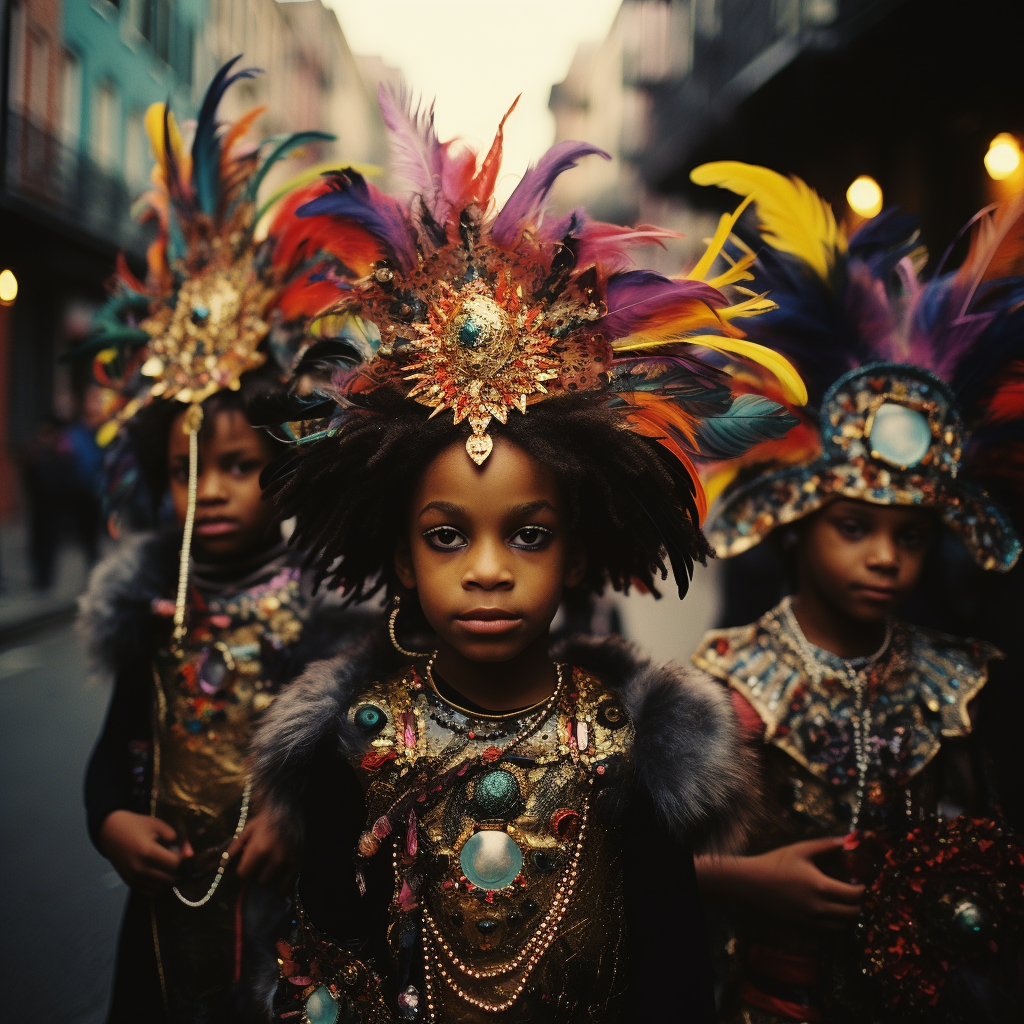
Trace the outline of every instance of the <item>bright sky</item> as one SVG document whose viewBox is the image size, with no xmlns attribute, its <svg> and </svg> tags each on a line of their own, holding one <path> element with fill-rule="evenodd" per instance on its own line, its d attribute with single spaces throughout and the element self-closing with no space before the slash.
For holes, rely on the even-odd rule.
<svg viewBox="0 0 1024 1024">
<path fill-rule="evenodd" d="M 350 48 L 357 54 L 380 55 L 387 64 L 401 69 L 409 86 L 428 99 L 436 98 L 436 125 L 442 141 L 457 135 L 477 147 L 488 148 L 501 118 L 519 92 L 523 96 L 505 128 L 503 179 L 496 190 L 500 200 L 508 195 L 527 166 L 538 159 L 553 141 L 554 121 L 547 106 L 551 85 L 563 79 L 579 43 L 600 40 L 606 35 L 622 0 L 324 0 L 337 14 Z"/>
</svg>

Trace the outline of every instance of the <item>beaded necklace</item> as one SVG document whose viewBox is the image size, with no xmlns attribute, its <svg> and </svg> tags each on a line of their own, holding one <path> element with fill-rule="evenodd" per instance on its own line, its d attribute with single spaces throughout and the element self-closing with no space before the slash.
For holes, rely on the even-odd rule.
<svg viewBox="0 0 1024 1024">
<path fill-rule="evenodd" d="M 792 609 L 792 598 L 787 596 L 782 603 L 782 621 L 794 643 L 805 673 L 813 682 L 820 684 L 826 677 L 838 679 L 840 683 L 854 694 L 855 708 L 852 716 L 854 751 L 858 779 L 850 831 L 857 831 L 863 806 L 867 775 L 872 759 L 870 748 L 871 726 L 871 711 L 866 701 L 868 671 L 883 657 L 891 644 L 893 629 L 891 620 L 886 621 L 884 640 L 878 650 L 870 656 L 847 659 L 834 655 L 839 663 L 839 675 L 835 675 L 835 669 L 823 660 L 823 651 L 807 640 Z"/>
</svg>

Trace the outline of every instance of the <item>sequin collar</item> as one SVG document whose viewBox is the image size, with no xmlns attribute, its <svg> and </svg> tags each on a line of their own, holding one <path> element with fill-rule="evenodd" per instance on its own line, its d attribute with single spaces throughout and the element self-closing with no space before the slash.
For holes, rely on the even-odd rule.
<svg viewBox="0 0 1024 1024">
<path fill-rule="evenodd" d="M 835 676 L 827 675 L 819 682 L 806 678 L 795 639 L 787 632 L 780 605 L 749 626 L 709 631 L 692 659 L 697 666 L 729 684 L 747 700 L 765 724 L 764 741 L 777 746 L 822 780 L 843 788 L 855 778 L 853 734 L 854 695 L 843 685 L 837 659 Z M 937 753 L 943 738 L 967 735 L 972 728 L 966 707 L 987 682 L 987 662 L 1000 654 L 988 644 L 946 636 L 897 621 L 889 649 L 868 671 L 868 698 L 872 718 L 871 755 L 880 773 L 901 783 L 923 769 Z"/>
</svg>

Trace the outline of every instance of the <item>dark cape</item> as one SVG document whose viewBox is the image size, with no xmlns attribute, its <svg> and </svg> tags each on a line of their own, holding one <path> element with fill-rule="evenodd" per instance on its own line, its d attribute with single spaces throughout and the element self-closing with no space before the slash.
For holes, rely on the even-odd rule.
<svg viewBox="0 0 1024 1024">
<path fill-rule="evenodd" d="M 673 664 L 656 666 L 620 638 L 602 640 L 569 639 L 552 651 L 555 659 L 581 668 L 616 690 L 635 727 L 633 798 L 626 856 L 625 894 L 631 941 L 632 1013 L 636 1021 L 661 1018 L 711 1022 L 715 1019 L 709 955 L 693 867 L 693 854 L 739 849 L 759 799 L 754 755 L 745 744 L 728 693 L 703 672 Z M 370 910 L 351 883 L 338 877 L 351 866 L 351 851 L 364 824 L 358 783 L 343 758 L 366 743 L 347 720 L 348 707 L 369 682 L 391 676 L 409 662 L 389 647 L 386 636 L 373 636 L 335 658 L 316 663 L 284 693 L 261 724 L 252 742 L 254 798 L 262 809 L 270 809 L 294 842 L 306 844 L 299 890 L 305 907 L 329 935 L 364 926 Z M 277 962 L 269 952 L 260 976 L 260 997 L 269 1008 L 277 980 Z"/>
</svg>

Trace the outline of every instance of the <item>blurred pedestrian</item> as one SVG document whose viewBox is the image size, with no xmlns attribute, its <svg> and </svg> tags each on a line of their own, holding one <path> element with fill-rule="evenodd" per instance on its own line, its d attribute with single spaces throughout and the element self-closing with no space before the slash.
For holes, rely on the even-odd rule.
<svg viewBox="0 0 1024 1024">
<path fill-rule="evenodd" d="M 48 590 L 53 584 L 57 553 L 67 519 L 75 498 L 76 469 L 74 451 L 66 424 L 51 414 L 37 423 L 32 437 L 23 454 L 22 465 L 23 479 L 28 508 L 29 553 L 33 586 L 40 590 Z"/>
</svg>

